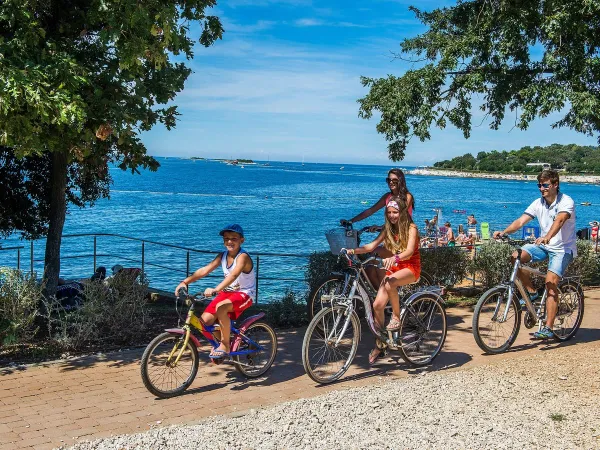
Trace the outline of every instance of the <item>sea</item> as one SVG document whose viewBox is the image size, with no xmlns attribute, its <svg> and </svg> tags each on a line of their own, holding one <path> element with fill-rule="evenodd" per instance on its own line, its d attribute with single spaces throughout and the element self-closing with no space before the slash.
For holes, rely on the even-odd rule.
<svg viewBox="0 0 600 450">
<path fill-rule="evenodd" d="M 388 189 L 385 180 L 389 166 L 287 162 L 262 162 L 233 165 L 220 161 L 158 157 L 161 166 L 157 172 L 144 171 L 136 175 L 111 167 L 113 182 L 110 198 L 100 200 L 92 207 L 81 209 L 71 207 L 65 223 L 62 251 L 61 276 L 65 278 L 83 278 L 93 275 L 93 252 L 96 245 L 96 266 L 106 266 L 109 272 L 116 263 L 128 267 L 140 267 L 143 247 L 144 267 L 152 287 L 172 291 L 189 269 L 193 271 L 209 262 L 224 247 L 218 232 L 226 225 L 237 222 L 244 228 L 246 240 L 243 246 L 255 259 L 259 270 L 259 300 L 267 302 L 280 297 L 287 289 L 302 291 L 304 271 L 309 253 L 329 250 L 325 233 L 338 226 L 340 218 L 348 219 L 374 204 Z M 406 175 L 407 185 L 415 200 L 414 220 L 420 227 L 426 218 L 432 218 L 437 208 L 441 208 L 442 221 L 450 221 L 456 231 L 458 224 L 465 224 L 467 215 L 474 214 L 479 223 L 488 221 L 491 230 L 502 229 L 521 214 L 539 193 L 535 182 Z M 575 199 L 577 229 L 587 227 L 590 221 L 600 219 L 600 186 L 562 183 L 561 190 Z M 14 237 L 0 242 L 3 247 L 20 246 L 20 267 L 29 271 L 31 267 L 30 243 Z M 41 273 L 43 269 L 44 239 L 33 243 L 34 271 Z M 0 266 L 16 266 L 16 250 L 0 250 Z M 382 224 L 384 219 L 382 209 L 356 226 Z M 194 287 L 200 290 L 218 283 L 215 278 L 198 281 Z M 592 206 L 580 206 L 580 202 L 592 202 Z"/>
</svg>

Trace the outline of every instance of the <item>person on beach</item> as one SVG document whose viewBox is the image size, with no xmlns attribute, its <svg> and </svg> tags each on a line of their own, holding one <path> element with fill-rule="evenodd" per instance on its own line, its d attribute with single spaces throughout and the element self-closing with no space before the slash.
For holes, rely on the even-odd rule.
<svg viewBox="0 0 600 450">
<path fill-rule="evenodd" d="M 464 227 L 461 223 L 458 226 L 458 233 L 456 237 L 456 242 L 460 245 L 472 245 L 474 241 L 474 239 L 472 235 L 467 235 L 467 233 L 465 233 Z"/>
<path fill-rule="evenodd" d="M 202 321 L 207 325 L 211 325 L 218 321 L 220 328 L 220 345 L 211 351 L 210 358 L 216 360 L 229 356 L 230 348 L 230 319 L 236 320 L 247 308 L 251 306 L 256 294 L 256 278 L 252 260 L 250 256 L 241 246 L 244 242 L 244 233 L 242 227 L 236 223 L 222 229 L 219 234 L 223 237 L 223 241 L 226 251 L 217 255 L 209 264 L 199 269 L 180 283 L 175 290 L 176 297 L 181 288 L 187 288 L 189 284 L 207 276 L 221 265 L 225 278 L 214 288 L 205 288 L 204 295 L 208 297 L 217 295 L 206 308 L 201 317 Z"/>
<path fill-rule="evenodd" d="M 538 331 L 533 334 L 533 339 L 546 339 L 554 337 L 553 327 L 558 308 L 558 284 L 569 264 L 577 254 L 575 226 L 575 205 L 573 199 L 559 190 L 559 176 L 556 170 L 545 169 L 537 177 L 541 197 L 532 202 L 521 217 L 516 220 L 503 231 L 495 231 L 493 237 L 497 238 L 517 231 L 534 218 L 538 220 L 540 227 L 540 237 L 536 239 L 534 244 L 527 244 L 522 247 L 521 262 L 536 262 L 548 259 L 548 269 L 545 280 L 547 292 L 546 315 L 545 325 Z M 530 300 L 534 301 L 538 298 L 538 294 L 529 276 L 520 270 L 518 274 L 519 278 L 527 290 Z M 514 252 L 512 256 L 513 263 L 519 253 Z"/>
<path fill-rule="evenodd" d="M 404 199 L 403 204 L 407 205 L 408 213 L 412 217 L 414 206 L 414 198 L 407 188 L 404 173 L 399 168 L 393 168 L 388 171 L 386 182 L 390 191 L 383 194 L 379 200 L 374 205 L 358 214 L 350 220 L 341 219 L 340 224 L 344 226 L 347 224 L 352 224 L 364 220 L 386 206 L 392 197 L 399 196 Z M 374 287 L 379 286 L 383 280 L 385 274 L 383 270 L 379 270 L 374 267 L 368 267 L 366 270 L 368 277 Z M 375 249 L 374 253 L 383 258 L 388 258 L 393 255 L 388 252 L 384 246 Z M 381 231 L 381 226 L 373 226 L 368 231 L 375 232 Z"/>
<path fill-rule="evenodd" d="M 476 220 L 474 215 L 472 214 L 467 217 L 467 227 L 473 227 L 477 224 L 477 220 Z"/>
<path fill-rule="evenodd" d="M 370 243 L 358 248 L 347 249 L 348 253 L 357 255 L 371 252 L 382 243 L 391 256 L 383 259 L 383 264 L 386 271 L 386 277 L 380 285 L 373 305 L 375 322 L 379 328 L 384 328 L 384 309 L 389 301 L 392 307 L 392 317 L 385 330 L 392 331 L 400 328 L 400 309 L 398 287 L 412 283 L 419 279 L 421 271 L 421 263 L 419 249 L 419 235 L 418 228 L 413 222 L 406 201 L 406 197 L 395 196 L 388 201 L 386 209 L 385 222 L 383 229 L 376 239 Z M 369 354 L 369 363 L 373 364 L 383 351 L 376 346 Z"/>
<path fill-rule="evenodd" d="M 456 245 L 456 241 L 453 229 L 452 230 L 451 223 L 446 221 L 445 225 L 446 229 L 446 233 L 445 234 L 439 241 L 439 245 L 445 245 L 449 247 L 453 247 Z"/>
</svg>

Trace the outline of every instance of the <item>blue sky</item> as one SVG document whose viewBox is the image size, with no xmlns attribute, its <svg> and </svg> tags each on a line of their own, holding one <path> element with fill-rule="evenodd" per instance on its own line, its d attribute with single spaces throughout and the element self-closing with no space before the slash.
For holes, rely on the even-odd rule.
<svg viewBox="0 0 600 450">
<path fill-rule="evenodd" d="M 391 164 L 387 157 L 387 142 L 375 131 L 376 117 L 368 121 L 358 118 L 358 100 L 368 92 L 360 85 L 359 76 L 380 77 L 390 74 L 401 75 L 408 68 L 407 64 L 393 59 L 392 52 L 398 51 L 401 39 L 414 36 L 424 29 L 407 7 L 412 3 L 425 10 L 455 3 L 447 0 L 421 0 L 417 2 L 401 0 L 339 1 L 299 0 L 231 0 L 220 2 L 213 12 L 221 18 L 226 32 L 222 40 L 209 49 L 198 46 L 191 65 L 194 71 L 176 102 L 182 115 L 176 128 L 170 132 L 159 126 L 142 136 L 150 154 L 164 156 L 195 156 L 211 158 L 244 158 L 268 160 L 376 164 Z M 479 126 L 477 110 L 472 123 L 477 124 L 468 140 L 452 127 L 433 131 L 431 141 L 413 141 L 408 147 L 403 165 L 426 164 L 470 152 L 516 149 L 526 145 L 548 145 L 556 142 L 596 145 L 596 140 L 567 129 L 551 130 L 550 125 L 558 116 L 535 121 L 526 132 L 512 128 L 513 122 L 509 119 L 499 131 L 490 130 L 486 121 Z"/>
</svg>

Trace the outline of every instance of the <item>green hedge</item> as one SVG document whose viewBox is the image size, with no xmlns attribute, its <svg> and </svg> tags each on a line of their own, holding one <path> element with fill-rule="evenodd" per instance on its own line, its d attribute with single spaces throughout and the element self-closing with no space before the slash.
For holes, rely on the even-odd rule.
<svg viewBox="0 0 600 450">
<path fill-rule="evenodd" d="M 452 285 L 459 283 L 465 278 L 468 260 L 468 256 L 462 249 L 454 247 L 440 247 L 433 249 L 421 249 L 422 269 L 432 276 L 435 284 Z M 333 271 L 340 271 L 348 266 L 344 260 L 338 262 L 338 258 L 329 252 L 316 252 L 311 254 L 309 260 L 305 273 L 305 279 L 309 287 L 309 293 L 314 288 L 321 279 Z"/>
<path fill-rule="evenodd" d="M 7 345 L 20 344 L 31 340 L 37 331 L 36 320 L 38 304 L 41 295 L 42 289 L 35 276 L 30 276 L 14 269 L 0 268 L 0 345 Z"/>
<path fill-rule="evenodd" d="M 468 264 L 468 272 L 475 272 L 477 277 L 481 278 L 485 287 L 491 287 L 503 281 L 509 280 L 511 270 L 510 257 L 515 248 L 505 243 L 491 241 L 480 246 L 474 259 Z M 577 240 L 577 251 L 578 255 L 568 267 L 565 276 L 581 276 L 581 280 L 584 285 L 596 285 L 600 283 L 600 260 L 598 256 L 594 251 L 594 247 L 592 241 L 582 240 Z M 547 271 L 547 262 L 542 262 L 534 265 L 540 270 Z M 541 285 L 541 280 L 536 279 L 536 284 Z"/>
</svg>

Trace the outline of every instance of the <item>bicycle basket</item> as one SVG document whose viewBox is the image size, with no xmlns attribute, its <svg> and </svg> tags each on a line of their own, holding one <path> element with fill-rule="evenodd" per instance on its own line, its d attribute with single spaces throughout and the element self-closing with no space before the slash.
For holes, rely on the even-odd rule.
<svg viewBox="0 0 600 450">
<path fill-rule="evenodd" d="M 329 244 L 331 253 L 335 255 L 339 255 L 341 248 L 356 248 L 358 245 L 358 234 L 357 230 L 347 230 L 343 228 L 337 228 L 327 231 L 325 234 Z"/>
</svg>

